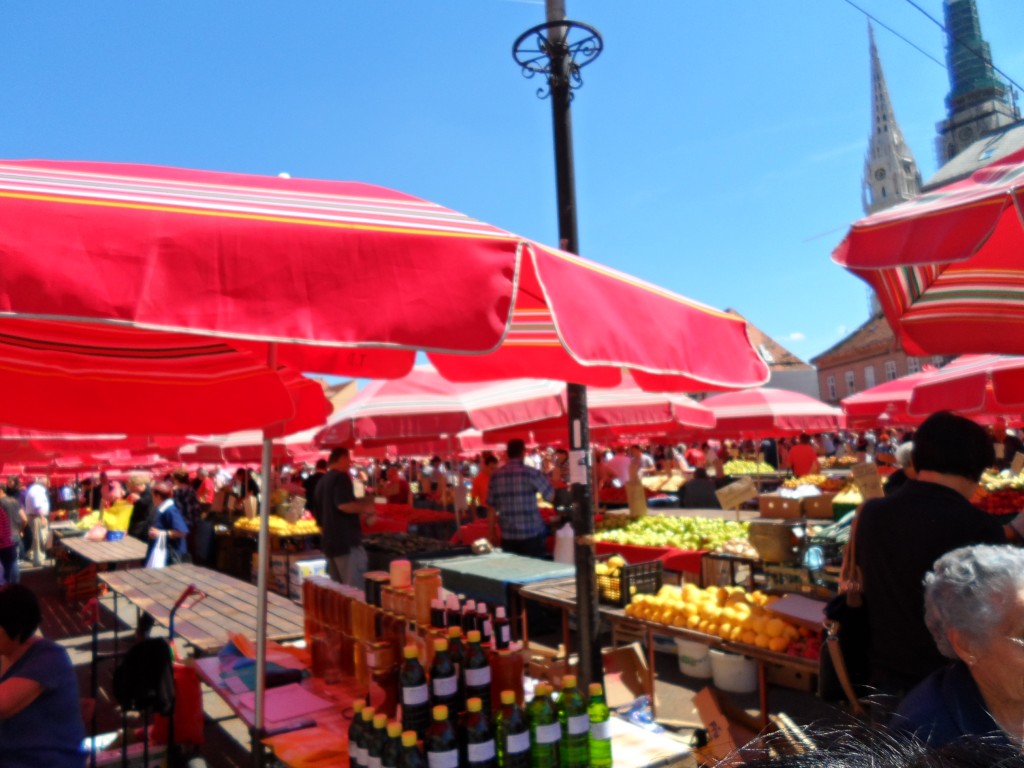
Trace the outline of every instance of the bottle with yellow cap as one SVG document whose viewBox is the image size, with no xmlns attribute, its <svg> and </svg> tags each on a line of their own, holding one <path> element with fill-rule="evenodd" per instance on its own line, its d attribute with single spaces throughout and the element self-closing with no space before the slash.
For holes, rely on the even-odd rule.
<svg viewBox="0 0 1024 768">
<path fill-rule="evenodd" d="M 590 765 L 594 768 L 611 768 L 613 764 L 612 757 L 611 735 L 609 723 L 610 719 L 610 711 L 605 699 L 602 683 L 591 683 L 588 690 L 589 696 L 588 712 L 590 723 L 590 736 L 589 741 Z"/>
<path fill-rule="evenodd" d="M 428 764 L 424 754 L 418 743 L 418 736 L 416 731 L 408 730 L 401 733 L 402 747 L 398 762 L 398 768 L 428 768 Z"/>
<path fill-rule="evenodd" d="M 491 672 L 489 655 L 482 645 L 482 636 L 478 630 L 473 630 L 468 633 L 468 642 L 463 663 L 463 677 L 465 696 L 467 700 L 471 697 L 479 697 L 483 704 L 483 711 L 491 713 Z"/>
<path fill-rule="evenodd" d="M 404 659 L 399 676 L 401 695 L 402 714 L 401 721 L 403 730 L 413 730 L 421 738 L 430 724 L 430 712 L 429 689 L 425 671 L 419 659 L 418 648 L 414 645 L 407 645 L 403 652 Z"/>
<path fill-rule="evenodd" d="M 386 730 L 386 736 L 383 748 L 381 754 L 381 764 L 382 768 L 397 768 L 402 748 L 401 738 L 402 726 L 400 722 L 392 720 L 387 723 Z"/>
<path fill-rule="evenodd" d="M 373 717 L 372 724 L 372 728 L 367 737 L 367 764 L 368 768 L 382 768 L 382 753 L 386 737 L 386 732 L 387 716 L 382 713 L 376 713 Z"/>
<path fill-rule="evenodd" d="M 530 727 L 531 755 L 531 767 L 536 768 L 559 768 L 559 749 L 561 737 L 561 728 L 557 713 L 550 697 L 552 686 L 547 683 L 537 683 L 535 690 L 534 697 L 527 706 L 527 719 Z"/>
<path fill-rule="evenodd" d="M 460 735 L 463 748 L 463 764 L 468 768 L 497 768 L 497 759 L 494 735 L 489 715 L 484 711 L 482 699 L 476 697 L 467 698 L 467 711 L 463 721 Z"/>
<path fill-rule="evenodd" d="M 360 768 L 360 754 L 358 745 L 361 739 L 365 745 L 364 727 L 361 713 L 365 707 L 366 703 L 364 699 L 358 699 L 353 702 L 353 718 L 348 731 L 349 751 L 349 764 L 350 768 Z"/>
<path fill-rule="evenodd" d="M 565 675 L 563 679 L 563 687 L 557 706 L 557 711 L 561 729 L 560 759 L 562 768 L 586 768 L 589 764 L 589 716 L 586 703 L 578 687 L 576 675 Z"/>
<path fill-rule="evenodd" d="M 431 701 L 434 706 L 443 705 L 450 708 L 453 713 L 457 714 L 460 710 L 459 684 L 457 671 L 448 652 L 448 639 L 439 638 L 434 641 L 434 660 L 430 669 L 430 683 Z"/>
<path fill-rule="evenodd" d="M 460 759 L 456 731 L 449 717 L 449 708 L 444 705 L 435 705 L 433 709 L 433 721 L 429 727 L 424 741 L 427 760 L 429 768 L 460 768 Z"/>
<path fill-rule="evenodd" d="M 515 691 L 503 690 L 500 695 L 501 703 L 495 718 L 495 736 L 499 765 L 503 768 L 530 768 L 530 731 L 524 711 L 519 707 Z"/>
<path fill-rule="evenodd" d="M 353 755 L 355 759 L 355 765 L 359 768 L 368 768 L 368 745 L 369 739 L 372 729 L 372 722 L 375 711 L 373 707 L 368 706 L 364 706 L 361 711 L 359 717 L 361 721 L 361 728 L 356 732 L 354 746 L 350 740 L 350 766 Z"/>
</svg>

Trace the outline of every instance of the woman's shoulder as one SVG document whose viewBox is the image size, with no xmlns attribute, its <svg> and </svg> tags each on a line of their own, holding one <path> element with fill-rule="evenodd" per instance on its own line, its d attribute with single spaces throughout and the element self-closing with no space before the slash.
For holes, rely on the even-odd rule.
<svg viewBox="0 0 1024 768">
<path fill-rule="evenodd" d="M 900 729 L 916 735 L 934 746 L 939 746 L 964 736 L 975 736 L 988 735 L 999 731 L 997 724 L 987 712 L 981 695 L 966 665 L 956 662 L 931 674 L 908 693 L 897 710 L 894 723 Z"/>
</svg>

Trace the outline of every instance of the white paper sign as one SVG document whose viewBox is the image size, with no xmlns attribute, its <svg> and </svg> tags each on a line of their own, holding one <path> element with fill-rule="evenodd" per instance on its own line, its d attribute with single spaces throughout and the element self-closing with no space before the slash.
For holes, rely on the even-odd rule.
<svg viewBox="0 0 1024 768">
<path fill-rule="evenodd" d="M 859 490 L 864 500 L 883 497 L 884 493 L 877 465 L 871 462 L 863 462 L 855 465 L 851 468 L 851 476 Z"/>
<path fill-rule="evenodd" d="M 758 492 L 756 486 L 752 478 L 748 477 L 744 477 L 714 492 L 722 508 L 723 509 L 734 509 L 739 507 L 743 502 L 758 497 Z"/>
</svg>

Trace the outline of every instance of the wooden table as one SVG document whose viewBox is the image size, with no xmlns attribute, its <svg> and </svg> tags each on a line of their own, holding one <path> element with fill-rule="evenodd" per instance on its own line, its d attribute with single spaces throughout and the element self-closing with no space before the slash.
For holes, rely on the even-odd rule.
<svg viewBox="0 0 1024 768">
<path fill-rule="evenodd" d="M 78 557 L 90 563 L 115 567 L 130 564 L 140 564 L 145 561 L 148 547 L 145 543 L 133 537 L 127 536 L 117 541 L 94 541 L 79 537 L 61 539 L 59 543 L 64 548 Z"/>
<path fill-rule="evenodd" d="M 665 636 L 698 642 L 713 648 L 748 657 L 758 662 L 759 702 L 763 724 L 767 724 L 768 706 L 768 688 L 766 678 L 766 665 L 773 664 L 808 673 L 818 674 L 818 660 L 783 654 L 686 629 L 626 616 L 624 609 L 600 604 L 599 615 L 613 624 L 624 624 L 643 632 L 647 651 L 648 671 L 647 692 L 650 698 L 653 714 L 655 710 L 654 684 L 655 680 L 655 658 L 654 635 Z M 519 596 L 522 601 L 532 600 L 561 610 L 563 621 L 563 638 L 568 656 L 570 637 L 568 615 L 577 608 L 575 578 L 569 579 L 556 579 L 525 586 L 519 590 Z M 527 626 L 524 620 L 523 644 L 528 643 Z"/>
<path fill-rule="evenodd" d="M 181 564 L 158 569 L 136 569 L 108 572 L 99 576 L 115 594 L 115 612 L 117 595 L 125 597 L 140 610 L 148 613 L 163 626 L 169 626 L 172 607 L 191 584 L 206 594 L 206 598 L 191 607 L 181 607 L 175 617 L 175 635 L 183 638 L 200 654 L 214 653 L 227 644 L 232 633 L 241 633 L 250 639 L 256 636 L 257 588 L 249 583 L 206 568 L 189 564 Z M 295 639 L 304 636 L 304 616 L 302 608 L 289 600 L 273 593 L 267 593 L 267 638 L 276 641 Z"/>
</svg>

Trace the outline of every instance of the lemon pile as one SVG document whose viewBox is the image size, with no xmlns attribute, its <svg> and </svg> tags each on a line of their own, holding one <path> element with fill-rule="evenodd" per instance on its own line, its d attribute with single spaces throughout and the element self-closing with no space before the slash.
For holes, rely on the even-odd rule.
<svg viewBox="0 0 1024 768">
<path fill-rule="evenodd" d="M 290 523 L 285 519 L 271 514 L 268 518 L 268 529 L 271 534 L 281 536 L 313 535 L 321 533 L 314 519 L 302 519 L 294 523 Z M 234 523 L 234 527 L 241 531 L 259 531 L 260 521 L 258 517 L 250 518 L 240 517 Z"/>
<path fill-rule="evenodd" d="M 621 570 L 626 564 L 625 559 L 619 555 L 613 555 L 605 561 L 596 561 L 595 566 L 595 573 L 597 577 L 597 583 L 600 594 L 607 599 L 617 603 L 621 598 Z"/>
<path fill-rule="evenodd" d="M 791 642 L 799 639 L 802 633 L 797 627 L 766 610 L 779 597 L 769 596 L 758 590 L 748 592 L 742 587 L 722 587 L 712 586 L 702 589 L 690 583 L 681 586 L 664 585 L 656 595 L 635 595 L 625 610 L 626 615 L 676 627 L 684 628 L 785 654 Z"/>
</svg>

